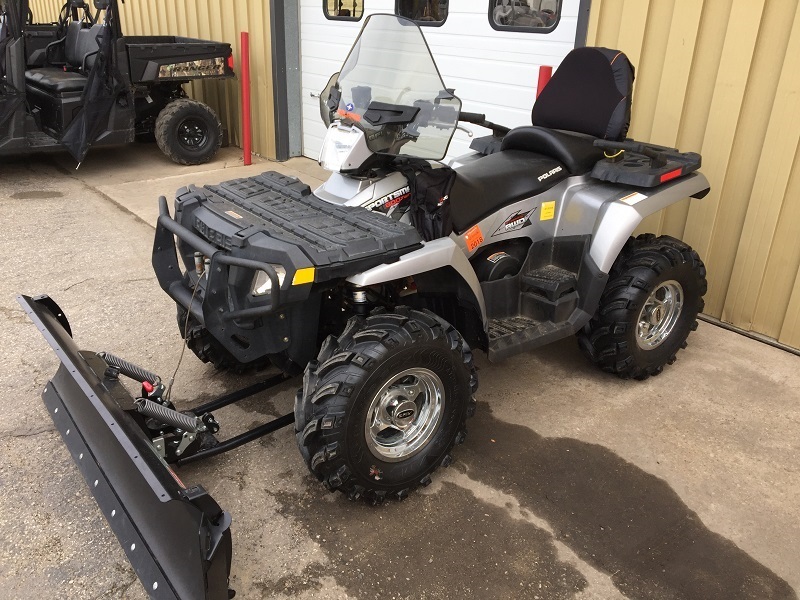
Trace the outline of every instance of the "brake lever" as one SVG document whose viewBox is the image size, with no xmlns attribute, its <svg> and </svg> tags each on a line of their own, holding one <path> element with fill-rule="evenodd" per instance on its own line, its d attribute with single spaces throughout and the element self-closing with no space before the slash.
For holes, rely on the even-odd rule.
<svg viewBox="0 0 800 600">
<path fill-rule="evenodd" d="M 459 125 L 455 128 L 464 132 L 468 135 L 469 138 L 472 138 L 474 135 L 472 131 L 463 126 Z"/>
</svg>

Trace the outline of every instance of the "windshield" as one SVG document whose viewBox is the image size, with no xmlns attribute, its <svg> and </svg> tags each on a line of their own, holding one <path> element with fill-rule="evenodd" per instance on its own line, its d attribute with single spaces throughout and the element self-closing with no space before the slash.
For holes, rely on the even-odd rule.
<svg viewBox="0 0 800 600">
<path fill-rule="evenodd" d="M 331 90 L 328 106 L 335 111 L 333 118 L 354 124 L 365 132 L 368 147 L 374 153 L 400 155 L 439 160 L 444 157 L 456 127 L 461 101 L 446 89 L 420 28 L 413 21 L 392 15 L 369 16 L 340 72 L 337 82 Z"/>
</svg>

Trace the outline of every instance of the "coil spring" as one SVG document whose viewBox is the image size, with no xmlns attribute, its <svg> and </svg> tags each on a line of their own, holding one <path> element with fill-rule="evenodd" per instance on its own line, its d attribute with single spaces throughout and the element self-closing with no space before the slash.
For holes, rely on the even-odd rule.
<svg viewBox="0 0 800 600">
<path fill-rule="evenodd" d="M 124 375 L 139 382 L 147 381 L 154 385 L 158 385 L 161 380 L 157 375 L 149 371 L 113 354 L 105 352 L 101 352 L 97 355 L 104 360 L 109 366 L 117 368 Z"/>
<path fill-rule="evenodd" d="M 202 421 L 196 417 L 184 414 L 144 398 L 140 398 L 136 400 L 137 410 L 146 416 L 151 417 L 165 424 L 190 432 L 196 432 L 203 427 Z"/>
</svg>

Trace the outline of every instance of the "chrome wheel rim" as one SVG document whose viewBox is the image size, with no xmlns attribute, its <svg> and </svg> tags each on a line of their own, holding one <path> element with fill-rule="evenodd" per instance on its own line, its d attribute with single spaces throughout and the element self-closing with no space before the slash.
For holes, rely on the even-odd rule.
<svg viewBox="0 0 800 600">
<path fill-rule="evenodd" d="M 365 425 L 365 436 L 367 445 L 374 456 L 386 462 L 396 462 L 408 459 L 418 453 L 429 443 L 442 420 L 445 398 L 443 382 L 434 372 L 423 368 L 411 368 L 394 375 L 385 383 L 374 397 L 368 410 Z"/>
<path fill-rule="evenodd" d="M 659 346 L 668 338 L 678 321 L 682 311 L 684 299 L 683 287 L 676 280 L 670 280 L 662 283 L 651 293 L 640 312 L 637 324 L 637 343 L 640 348 L 647 350 L 651 350 Z"/>
</svg>

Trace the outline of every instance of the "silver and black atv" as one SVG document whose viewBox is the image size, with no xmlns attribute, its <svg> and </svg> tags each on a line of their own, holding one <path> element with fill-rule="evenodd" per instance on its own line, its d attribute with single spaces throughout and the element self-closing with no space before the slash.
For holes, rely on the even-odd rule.
<svg viewBox="0 0 800 600">
<path fill-rule="evenodd" d="M 461 110 L 461 102 L 442 81 L 420 29 L 413 22 L 389 15 L 369 16 L 342 69 L 321 94 L 322 117 L 330 124 L 319 161 L 334 174 L 314 192 L 300 181 L 274 173 L 178 192 L 172 217 L 162 196 L 152 261 L 161 287 L 177 302 L 179 326 L 188 346 L 202 359 L 220 368 L 239 370 L 274 366 L 282 373 L 188 412 L 176 412 L 157 376 L 110 354 L 79 353 L 70 338 L 68 321 L 50 298 L 20 300 L 51 342 L 64 363 L 44 398 L 124 546 L 130 547 L 132 531 L 145 540 L 150 557 L 134 564 L 147 589 L 174 590 L 174 597 L 223 597 L 225 567 L 230 568 L 230 519 L 199 486 L 185 491 L 167 467 L 223 452 L 280 427 L 294 424 L 300 451 L 311 472 L 329 488 L 375 503 L 405 496 L 451 460 L 452 447 L 464 441 L 466 419 L 474 413 L 477 379 L 471 352 L 480 348 L 492 362 L 577 334 L 582 350 L 602 369 L 626 378 L 645 379 L 674 361 L 696 323 L 706 289 L 705 269 L 697 253 L 678 239 L 648 235 L 630 237 L 644 217 L 687 197 L 701 198 L 710 190 L 697 154 L 626 140 L 634 71 L 623 53 L 602 48 L 581 48 L 569 53 L 533 107 L 532 125 L 509 130 Z M 304 370 L 293 413 L 227 441 L 217 442 L 214 411 Z M 486 127 L 493 133 L 472 143 L 475 152 L 440 165 L 460 120 Z M 133 399 L 115 381 L 122 374 L 143 383 L 140 397 Z M 192 561 L 170 561 L 175 543 L 193 548 Z"/>
</svg>

